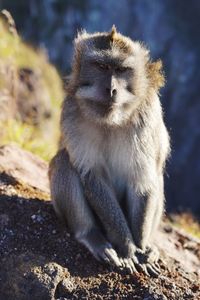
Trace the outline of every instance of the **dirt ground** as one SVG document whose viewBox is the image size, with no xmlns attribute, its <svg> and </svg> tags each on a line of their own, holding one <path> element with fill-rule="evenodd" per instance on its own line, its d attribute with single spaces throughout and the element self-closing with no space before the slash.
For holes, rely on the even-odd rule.
<svg viewBox="0 0 200 300">
<path fill-rule="evenodd" d="M 200 242 L 177 231 L 167 223 L 163 223 L 161 237 L 165 239 L 159 243 L 164 247 L 160 247 L 163 260 L 160 264 L 160 276 L 156 278 L 151 278 L 141 274 L 128 274 L 124 271 L 120 271 L 108 266 L 101 265 L 90 255 L 86 249 L 71 238 L 64 225 L 60 223 L 55 214 L 51 203 L 48 199 L 49 195 L 31 187 L 19 183 L 13 178 L 2 172 L 0 176 L 0 262 L 1 266 L 0 273 L 0 300 L 47 299 L 138 299 L 150 300 L 159 299 L 181 300 L 186 299 L 200 299 L 200 277 L 198 272 L 200 268 Z M 170 240 L 173 245 L 173 249 L 164 249 L 170 245 Z M 163 241 L 168 239 L 168 245 Z M 182 253 L 188 255 L 183 257 Z"/>
</svg>

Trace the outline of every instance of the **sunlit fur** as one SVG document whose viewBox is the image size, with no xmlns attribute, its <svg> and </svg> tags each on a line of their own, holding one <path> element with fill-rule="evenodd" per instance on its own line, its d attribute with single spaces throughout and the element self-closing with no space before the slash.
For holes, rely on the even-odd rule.
<svg viewBox="0 0 200 300">
<path fill-rule="evenodd" d="M 164 202 L 163 179 L 163 174 L 165 163 L 170 151 L 168 134 L 163 121 L 162 110 L 158 93 L 160 88 L 164 83 L 161 61 L 151 63 L 148 50 L 139 42 L 135 42 L 119 33 L 113 28 L 111 32 L 89 34 L 85 31 L 80 33 L 74 41 L 74 56 L 71 75 L 67 87 L 67 96 L 63 104 L 61 118 L 61 131 L 60 148 L 64 153 L 58 152 L 50 166 L 50 178 L 52 198 L 57 211 L 66 217 L 69 227 L 78 239 L 85 244 L 96 258 L 98 249 L 90 243 L 87 235 L 96 225 L 96 217 L 89 208 L 97 209 L 94 201 L 108 201 L 115 196 L 118 202 L 125 201 L 128 210 L 123 212 L 127 222 L 121 222 L 119 228 L 112 227 L 114 221 L 121 217 L 122 210 L 116 205 L 112 212 L 108 211 L 101 212 L 95 211 L 96 215 L 100 215 L 101 225 L 111 243 L 114 239 L 117 248 L 126 250 L 127 244 L 145 249 L 151 242 L 162 215 Z M 112 195 L 105 193 L 96 196 L 98 200 L 90 199 L 89 205 L 84 195 L 84 186 L 88 173 L 110 187 Z M 105 96 L 109 86 L 116 88 L 116 97 Z M 108 216 L 112 215 L 113 219 L 106 222 Z M 129 228 L 133 237 L 130 239 Z M 123 242 L 125 239 L 131 243 Z M 73 191 L 75 196 L 70 196 Z M 125 232 L 122 237 L 120 232 Z"/>
<path fill-rule="evenodd" d="M 89 34 L 84 32 L 75 39 L 75 50 L 72 76 L 69 85 L 69 93 L 63 105 L 61 124 L 61 129 L 64 134 L 62 144 L 66 145 L 73 163 L 78 168 L 85 173 L 90 169 L 100 165 L 110 165 L 113 169 L 113 176 L 117 174 L 115 169 L 118 169 L 120 178 L 130 178 L 129 174 L 134 176 L 134 181 L 139 191 L 145 190 L 147 186 L 151 184 L 155 177 L 153 174 L 158 157 L 164 152 L 161 163 L 161 167 L 169 151 L 169 147 L 168 136 L 162 118 L 162 111 L 157 93 L 159 88 L 163 83 L 163 76 L 160 71 L 160 67 L 155 72 L 155 67 L 151 75 L 151 70 L 156 63 L 150 63 L 149 52 L 138 42 L 134 42 L 128 38 L 116 32 L 113 42 L 108 42 L 109 48 L 104 50 L 95 48 L 94 40 L 98 38 L 101 47 L 101 37 L 109 39 L 111 33 L 101 33 Z M 102 109 L 95 100 L 99 97 L 96 86 L 79 87 L 81 67 L 81 61 L 87 57 L 92 56 L 97 60 L 109 57 L 109 59 L 116 58 L 125 66 L 133 68 L 133 74 L 129 79 L 132 84 L 132 92 L 129 92 L 121 87 L 120 94 L 116 101 L 107 113 L 106 108 L 101 115 Z M 93 104 L 88 100 L 94 99 Z M 126 176 L 122 176 L 122 172 L 126 173 Z M 97 76 L 93 74 L 89 76 Z"/>
<path fill-rule="evenodd" d="M 130 39 L 121 35 L 120 33 L 115 32 L 111 42 L 111 33 L 99 33 L 89 34 L 85 32 L 81 32 L 75 40 L 74 44 L 75 48 L 74 55 L 74 61 L 72 67 L 72 77 L 68 87 L 69 96 L 75 97 L 80 108 L 83 114 L 90 119 L 102 124 L 117 125 L 123 124 L 130 120 L 135 111 L 142 103 L 144 101 L 152 97 L 152 93 L 160 88 L 164 83 L 164 79 L 161 71 L 161 61 L 152 63 L 150 61 L 148 50 L 138 42 L 134 42 Z M 97 98 L 103 97 L 99 92 L 102 87 L 99 88 L 98 84 L 95 83 L 89 86 L 81 86 L 81 74 L 83 67 L 82 62 L 83 58 L 101 62 L 106 60 L 111 61 L 113 60 L 119 62 L 122 66 L 127 67 L 132 69 L 133 73 L 127 72 L 127 78 L 125 78 L 125 85 L 128 80 L 131 87 L 131 92 L 121 85 L 119 94 L 115 102 L 109 112 L 104 112 L 104 108 L 96 105 Z M 90 78 L 98 76 L 91 66 L 87 73 L 91 71 Z M 86 71 L 84 70 L 84 75 L 86 75 Z M 96 81 L 100 81 L 98 77 Z"/>
</svg>

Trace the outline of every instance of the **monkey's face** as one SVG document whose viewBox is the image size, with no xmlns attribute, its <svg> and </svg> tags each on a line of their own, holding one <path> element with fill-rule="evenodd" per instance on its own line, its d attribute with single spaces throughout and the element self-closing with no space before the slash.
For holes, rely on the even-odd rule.
<svg viewBox="0 0 200 300">
<path fill-rule="evenodd" d="M 143 74 L 141 66 L 143 63 L 138 64 L 138 58 L 133 56 L 126 56 L 121 54 L 114 57 L 113 53 L 109 53 L 109 55 L 105 55 L 90 57 L 85 57 L 81 65 L 78 89 L 77 88 L 76 97 L 79 100 L 80 106 L 84 114 L 98 122 L 107 123 L 114 125 L 119 125 L 127 121 L 131 113 L 140 101 L 141 91 L 138 85 L 141 85 L 138 79 L 139 73 L 141 73 L 142 82 L 144 82 L 145 74 Z"/>
<path fill-rule="evenodd" d="M 89 34 L 85 32 L 81 33 L 75 40 L 75 52 L 73 69 L 72 84 L 76 99 L 78 100 L 79 106 L 84 116 L 91 120 L 101 123 L 112 125 L 120 125 L 129 120 L 134 111 L 147 95 L 149 88 L 149 73 L 156 72 L 156 68 L 148 68 L 149 60 L 149 54 L 146 48 L 142 46 L 139 42 L 134 42 L 128 38 L 123 36 L 113 28 L 111 32 L 105 33 L 99 33 Z M 157 79 L 153 81 L 157 82 Z"/>
</svg>

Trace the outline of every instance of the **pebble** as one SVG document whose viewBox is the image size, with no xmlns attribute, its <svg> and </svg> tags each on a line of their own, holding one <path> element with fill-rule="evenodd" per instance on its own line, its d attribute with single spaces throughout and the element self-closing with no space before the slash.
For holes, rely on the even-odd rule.
<svg viewBox="0 0 200 300">
<path fill-rule="evenodd" d="M 36 216 L 37 215 L 32 215 L 31 218 L 33 220 L 35 220 Z"/>
<path fill-rule="evenodd" d="M 45 220 L 44 219 L 41 215 L 35 215 L 35 214 L 31 216 L 31 219 L 34 221 L 41 223 Z"/>
</svg>

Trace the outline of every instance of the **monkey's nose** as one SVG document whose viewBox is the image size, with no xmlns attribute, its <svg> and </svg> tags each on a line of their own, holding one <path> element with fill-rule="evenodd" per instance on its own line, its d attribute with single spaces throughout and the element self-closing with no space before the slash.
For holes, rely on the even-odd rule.
<svg viewBox="0 0 200 300">
<path fill-rule="evenodd" d="M 108 95 L 112 98 L 114 98 L 117 94 L 117 89 L 113 88 L 106 88 L 106 91 Z"/>
<path fill-rule="evenodd" d="M 111 96 L 113 97 L 117 95 L 117 90 L 115 88 L 111 90 Z"/>
</svg>

